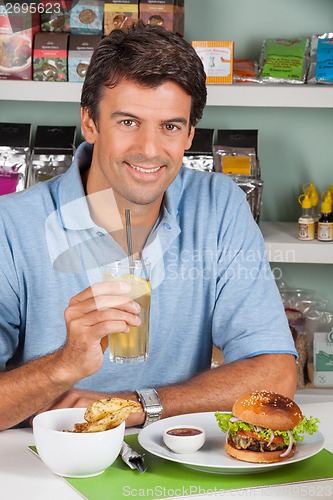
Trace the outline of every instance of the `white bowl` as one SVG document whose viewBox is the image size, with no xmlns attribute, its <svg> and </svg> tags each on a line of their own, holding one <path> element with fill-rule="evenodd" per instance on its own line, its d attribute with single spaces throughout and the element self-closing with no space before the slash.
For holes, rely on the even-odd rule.
<svg viewBox="0 0 333 500">
<path fill-rule="evenodd" d="M 43 462 L 57 475 L 75 478 L 96 476 L 100 474 L 115 461 L 121 450 L 125 429 L 125 422 L 113 429 L 105 431 L 90 433 L 83 433 L 63 432 L 74 430 L 74 423 L 85 422 L 84 418 L 85 408 L 66 408 L 51 410 L 37 415 L 33 421 L 33 431 L 36 447 L 39 455 Z"/>
<path fill-rule="evenodd" d="M 163 435 L 163 440 L 167 447 L 176 453 L 193 453 L 197 451 L 202 447 L 205 442 L 206 438 L 206 434 L 204 429 L 200 427 L 192 425 L 179 425 L 170 427 L 164 430 Z M 178 431 L 178 435 L 170 434 L 170 431 L 174 433 Z M 191 430 L 195 430 L 197 434 L 191 433 Z"/>
</svg>

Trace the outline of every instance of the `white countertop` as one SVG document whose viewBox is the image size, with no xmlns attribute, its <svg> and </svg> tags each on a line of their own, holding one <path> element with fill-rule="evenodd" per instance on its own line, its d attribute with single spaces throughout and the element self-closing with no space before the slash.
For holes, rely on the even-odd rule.
<svg viewBox="0 0 333 500">
<path fill-rule="evenodd" d="M 20 429 L 0 432 L 0 472 L 1 500 L 76 500 L 83 497 L 60 477 L 52 473 L 42 462 L 39 458 L 29 451 L 28 446 L 34 444 L 33 437 L 31 429 Z M 297 498 L 305 500 L 318 497 L 333 498 L 333 480 L 305 482 L 293 485 L 292 490 L 290 485 L 273 487 L 257 488 L 249 490 L 228 491 L 223 492 L 223 498 L 252 497 L 265 497 L 271 500 L 284 498 L 288 499 Z M 320 418 L 320 431 L 325 435 L 325 448 L 333 453 L 333 435 L 331 422 L 333 413 L 333 390 L 308 389 L 297 392 L 295 399 L 306 416 L 314 416 Z M 211 494 L 191 496 L 199 500 L 210 499 L 215 496 Z M 220 492 L 217 497 L 221 496 Z"/>
</svg>

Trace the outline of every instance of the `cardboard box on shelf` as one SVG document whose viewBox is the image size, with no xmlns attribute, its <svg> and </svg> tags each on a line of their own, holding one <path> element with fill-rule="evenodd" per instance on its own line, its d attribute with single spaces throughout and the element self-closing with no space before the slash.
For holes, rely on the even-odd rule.
<svg viewBox="0 0 333 500">
<path fill-rule="evenodd" d="M 36 33 L 34 40 L 33 63 L 33 79 L 36 81 L 67 81 L 67 61 L 68 33 L 45 33 Z"/>
<path fill-rule="evenodd" d="M 139 14 L 139 0 L 106 0 L 104 6 L 104 34 L 107 35 L 115 29 L 122 29 L 126 28 L 138 20 Z"/>
<path fill-rule="evenodd" d="M 178 8 L 179 4 L 178 0 L 141 0 L 139 10 L 139 16 L 145 24 L 157 25 L 162 26 L 168 30 L 176 32 L 179 24 L 177 17 L 179 10 Z"/>
<path fill-rule="evenodd" d="M 192 44 L 201 59 L 203 63 L 207 78 L 206 79 L 206 84 L 231 84 L 233 81 L 233 69 L 234 47 L 234 41 L 193 41 Z"/>
<path fill-rule="evenodd" d="M 70 35 L 69 40 L 68 63 L 68 81 L 77 82 L 83 82 L 85 78 L 92 54 L 102 37 L 98 35 Z"/>
<path fill-rule="evenodd" d="M 8 6 L 13 6 L 9 3 L 6 9 L 0 9 L 0 79 L 17 80 L 31 80 L 32 76 L 32 56 L 33 36 L 39 29 L 39 13 L 33 14 L 27 10 L 27 12 L 20 9 L 16 11 Z"/>
<path fill-rule="evenodd" d="M 74 34 L 89 34 L 102 35 L 103 31 L 104 1 L 96 0 L 76 0 L 73 4 L 70 15 L 70 32 Z"/>
<path fill-rule="evenodd" d="M 177 5 L 177 23 L 175 31 L 182 36 L 184 36 L 185 15 L 185 9 L 184 0 L 178 0 Z"/>
<path fill-rule="evenodd" d="M 40 30 L 43 32 L 70 32 L 70 14 L 73 2 L 72 0 L 48 0 L 47 5 L 45 5 L 45 9 L 41 12 L 40 23 Z"/>
<path fill-rule="evenodd" d="M 326 332 L 314 332 L 314 385 L 318 387 L 333 387 L 333 330 L 328 333 Z"/>
</svg>

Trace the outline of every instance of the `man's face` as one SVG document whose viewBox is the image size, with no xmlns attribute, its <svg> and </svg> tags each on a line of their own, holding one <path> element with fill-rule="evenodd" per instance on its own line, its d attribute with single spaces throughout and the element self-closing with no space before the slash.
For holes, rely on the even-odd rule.
<svg viewBox="0 0 333 500">
<path fill-rule="evenodd" d="M 129 81 L 123 80 L 113 89 L 106 88 L 99 106 L 99 118 L 97 127 L 89 117 L 86 110 L 82 110 L 82 127 L 86 140 L 94 145 L 93 158 L 88 180 L 89 189 L 94 192 L 109 188 L 113 189 L 119 209 L 131 205 L 155 205 L 161 203 L 164 192 L 176 177 L 181 167 L 184 150 L 190 148 L 194 132 L 194 127 L 189 128 L 191 97 L 179 86 L 173 82 L 168 82 L 155 88 L 146 88 Z"/>
</svg>

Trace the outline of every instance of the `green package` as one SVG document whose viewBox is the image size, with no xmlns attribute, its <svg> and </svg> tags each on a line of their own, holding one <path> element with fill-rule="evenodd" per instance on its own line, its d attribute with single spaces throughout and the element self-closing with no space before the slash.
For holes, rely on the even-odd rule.
<svg viewBox="0 0 333 500">
<path fill-rule="evenodd" d="M 291 83 L 304 83 L 307 71 L 309 55 L 309 38 L 301 38 L 299 39 L 270 39 L 264 40 L 260 60 L 260 82 Z"/>
</svg>

